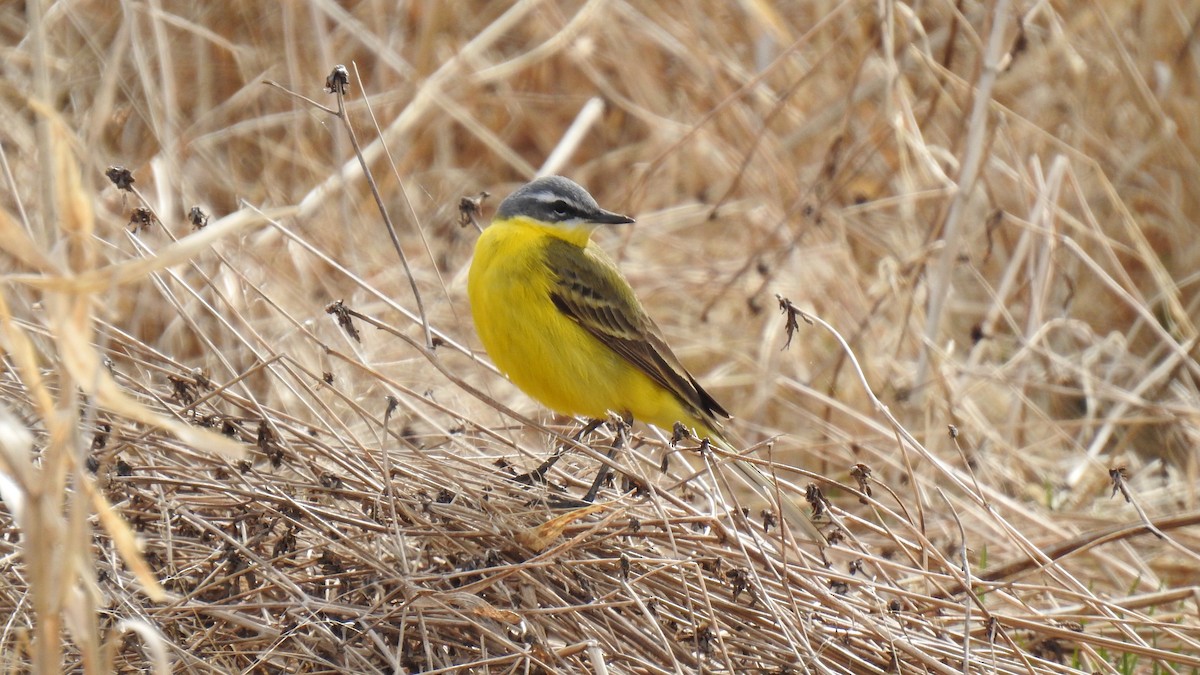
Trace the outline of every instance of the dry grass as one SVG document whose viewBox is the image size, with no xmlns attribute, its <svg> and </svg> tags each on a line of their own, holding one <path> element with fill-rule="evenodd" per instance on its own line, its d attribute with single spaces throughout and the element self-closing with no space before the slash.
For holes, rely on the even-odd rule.
<svg viewBox="0 0 1200 675">
<path fill-rule="evenodd" d="M 701 2 L 685 10 L 629 1 L 478 3 L 187 3 L 167 1 L 0 7 L 3 47 L 0 339 L 0 662 L 7 671 L 366 672 L 1200 672 L 1197 340 L 1200 197 L 1200 7 L 1187 2 Z M 513 480 L 565 444 L 576 423 L 552 418 L 479 360 L 463 287 L 476 230 L 459 225 L 459 198 L 490 190 L 482 211 L 539 169 L 567 173 L 639 225 L 599 234 L 696 375 L 738 416 L 731 427 L 797 501 L 813 485 L 829 500 L 824 548 L 763 524 L 763 506 L 729 483 L 718 456 L 669 446 L 654 430 L 597 431 L 532 487 Z M 336 107 L 321 85 L 334 63 L 351 67 L 346 114 L 370 168 L 365 179 L 343 121 L 279 87 Z M 572 507 L 614 442 L 620 478 L 590 510 Z M 777 293 L 830 326 L 800 323 L 789 348 Z M 104 175 L 111 164 L 133 170 L 133 191 L 119 191 Z M 406 266 L 392 245 L 369 184 L 395 225 Z M 340 299 L 360 337 L 325 312 Z M 184 218 L 195 204 L 212 217 L 198 232 Z"/>
</svg>

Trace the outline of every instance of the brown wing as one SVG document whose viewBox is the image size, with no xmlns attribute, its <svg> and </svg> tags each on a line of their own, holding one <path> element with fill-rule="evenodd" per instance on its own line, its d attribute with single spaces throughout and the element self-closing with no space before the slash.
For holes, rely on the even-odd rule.
<svg viewBox="0 0 1200 675">
<path fill-rule="evenodd" d="M 550 297 L 557 309 L 678 398 L 695 413 L 697 420 L 713 426 L 717 416 L 730 417 L 729 413 L 704 390 L 678 360 L 665 341 L 658 327 L 645 312 L 613 262 L 597 247 L 590 245 L 581 254 L 593 258 L 597 264 L 588 265 L 581 258 L 579 248 L 566 241 L 555 240 L 546 248 L 547 263 L 556 276 Z"/>
</svg>

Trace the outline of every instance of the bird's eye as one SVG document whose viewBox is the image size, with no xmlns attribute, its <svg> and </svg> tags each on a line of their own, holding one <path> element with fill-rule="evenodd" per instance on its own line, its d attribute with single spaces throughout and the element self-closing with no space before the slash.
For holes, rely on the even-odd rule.
<svg viewBox="0 0 1200 675">
<path fill-rule="evenodd" d="M 562 200 L 557 200 L 551 204 L 552 210 L 555 215 L 564 218 L 570 215 L 571 211 L 570 208 L 566 202 Z"/>
</svg>

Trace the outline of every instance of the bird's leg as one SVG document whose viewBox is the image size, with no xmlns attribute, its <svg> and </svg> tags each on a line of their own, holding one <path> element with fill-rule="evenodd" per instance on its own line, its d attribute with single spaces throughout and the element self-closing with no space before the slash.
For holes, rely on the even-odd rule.
<svg viewBox="0 0 1200 675">
<path fill-rule="evenodd" d="M 614 419 L 616 434 L 614 440 L 607 453 L 608 461 L 601 466 L 592 486 L 582 499 L 589 503 L 593 502 L 599 490 L 612 474 L 611 461 L 619 449 L 624 446 L 627 440 L 628 432 L 633 419 L 627 415 L 623 417 Z"/>
<path fill-rule="evenodd" d="M 584 437 L 590 434 L 606 422 L 604 419 L 592 419 L 574 435 L 572 436 L 572 440 L 576 442 L 581 442 Z M 565 446 L 563 448 L 565 451 Z"/>
<path fill-rule="evenodd" d="M 568 444 L 562 444 L 551 456 L 535 469 L 526 473 L 515 476 L 512 480 L 519 483 L 529 485 L 544 483 L 546 474 L 557 462 L 570 447 Z M 601 419 L 592 419 L 571 437 L 572 441 L 579 443 L 583 437 L 589 434 L 605 422 Z"/>
</svg>

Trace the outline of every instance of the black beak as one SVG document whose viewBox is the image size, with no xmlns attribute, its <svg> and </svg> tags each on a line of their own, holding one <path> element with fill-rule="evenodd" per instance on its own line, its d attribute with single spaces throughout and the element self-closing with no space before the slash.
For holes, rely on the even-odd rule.
<svg viewBox="0 0 1200 675">
<path fill-rule="evenodd" d="M 593 223 L 602 224 L 627 224 L 634 223 L 636 220 L 630 217 L 601 209 L 596 212 L 589 215 L 588 220 Z"/>
</svg>

